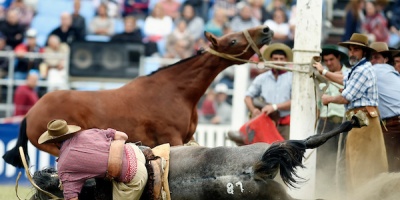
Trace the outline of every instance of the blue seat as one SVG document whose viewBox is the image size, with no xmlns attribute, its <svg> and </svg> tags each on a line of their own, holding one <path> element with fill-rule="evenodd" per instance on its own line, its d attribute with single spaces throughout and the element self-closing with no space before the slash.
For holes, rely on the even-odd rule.
<svg viewBox="0 0 400 200">
<path fill-rule="evenodd" d="M 136 24 L 137 28 L 141 31 L 142 36 L 146 35 L 144 33 L 144 20 L 142 19 L 137 19 Z"/>
<path fill-rule="evenodd" d="M 37 42 L 40 46 L 44 46 L 44 45 L 46 42 L 47 37 L 50 33 L 53 30 L 59 26 L 60 26 L 60 17 L 55 18 L 51 18 L 47 16 L 41 15 L 39 12 L 33 19 L 31 23 L 31 28 L 35 29 L 37 32 Z"/>
<path fill-rule="evenodd" d="M 67 12 L 71 13 L 73 10 L 73 1 L 71 0 L 38 0 L 36 9 L 38 14 L 44 15 L 52 17 L 59 17 L 63 12 Z"/>
<path fill-rule="evenodd" d="M 114 20 L 114 34 L 116 34 L 124 32 L 124 23 L 123 19 L 120 19 L 118 18 Z"/>
<path fill-rule="evenodd" d="M 94 6 L 92 1 L 81 1 L 80 15 L 84 18 L 87 26 L 91 21 L 95 15 L 96 8 Z"/>
</svg>

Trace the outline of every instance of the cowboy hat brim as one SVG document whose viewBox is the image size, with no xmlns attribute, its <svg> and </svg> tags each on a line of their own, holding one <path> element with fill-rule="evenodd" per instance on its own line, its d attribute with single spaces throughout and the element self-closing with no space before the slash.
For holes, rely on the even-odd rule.
<svg viewBox="0 0 400 200">
<path fill-rule="evenodd" d="M 365 49 L 370 51 L 375 52 L 375 50 L 363 44 L 356 42 L 346 41 L 348 42 L 342 42 L 338 43 L 338 45 L 344 47 L 349 48 L 350 45 L 353 45 L 358 46 L 362 48 L 366 48 Z"/>
<path fill-rule="evenodd" d="M 68 127 L 68 131 L 66 134 L 59 136 L 53 136 L 49 135 L 48 131 L 45 132 L 39 137 L 38 142 L 39 144 L 52 143 L 59 142 L 70 138 L 75 135 L 73 134 L 81 130 L 81 127 L 74 125 L 67 125 Z"/>
<path fill-rule="evenodd" d="M 270 45 L 269 45 L 266 49 L 263 54 L 265 60 L 270 60 L 271 56 L 271 53 L 277 50 L 283 50 L 281 51 L 285 52 L 288 62 L 292 62 L 293 60 L 293 53 L 289 46 L 286 45 L 281 43 L 275 43 Z"/>
</svg>

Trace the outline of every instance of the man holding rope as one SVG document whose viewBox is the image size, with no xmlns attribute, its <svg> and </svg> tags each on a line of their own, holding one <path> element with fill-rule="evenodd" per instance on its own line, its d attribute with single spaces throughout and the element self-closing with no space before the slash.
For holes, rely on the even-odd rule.
<svg viewBox="0 0 400 200">
<path fill-rule="evenodd" d="M 372 51 L 375 51 L 368 46 L 368 38 L 365 34 L 354 33 L 349 41 L 339 43 L 339 45 L 348 48 L 349 62 L 352 67 L 351 71 L 343 77 L 344 88 L 341 94 L 336 96 L 322 95 L 322 102 L 325 106 L 331 103 L 344 104 L 346 111 L 346 117 L 349 121 L 352 116 L 356 115 L 367 124 L 361 128 L 352 129 L 348 134 L 346 142 L 346 165 L 347 189 L 350 193 L 367 182 L 375 177 L 380 173 L 388 171 L 388 166 L 385 146 L 377 109 L 378 103 L 378 92 L 377 88 L 376 77 L 371 64 L 368 60 Z"/>
<path fill-rule="evenodd" d="M 316 175 L 316 188 L 317 196 L 325 196 L 327 192 L 333 192 L 333 190 L 338 184 L 332 181 L 332 177 L 335 177 L 337 155 L 339 140 L 339 135 L 332 138 L 319 148 L 317 152 Z M 348 73 L 349 69 L 345 67 L 345 63 L 348 62 L 347 49 L 344 48 L 337 45 L 333 45 L 329 44 L 322 47 L 322 61 L 326 64 L 327 69 L 322 66 L 320 62 L 316 62 L 314 65 L 321 75 L 326 75 L 329 71 L 331 77 Z M 319 117 L 317 129 L 317 134 L 322 134 L 332 130 L 341 125 L 345 113 L 345 109 L 343 105 L 333 103 L 328 106 L 322 106 L 319 111 Z M 331 82 L 324 93 L 333 96 L 340 95 L 340 90 L 343 89 L 342 82 L 340 85 Z"/>
</svg>

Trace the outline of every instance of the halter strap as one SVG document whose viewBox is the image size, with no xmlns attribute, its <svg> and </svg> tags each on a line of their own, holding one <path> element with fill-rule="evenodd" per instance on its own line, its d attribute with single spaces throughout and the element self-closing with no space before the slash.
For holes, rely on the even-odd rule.
<svg viewBox="0 0 400 200">
<path fill-rule="evenodd" d="M 264 59 L 256 44 L 255 44 L 247 30 L 244 30 L 243 33 L 245 37 L 248 42 L 248 44 L 244 50 L 241 53 L 237 54 L 230 54 L 222 53 L 218 52 L 211 48 L 205 50 L 212 54 L 229 60 L 233 60 L 242 62 L 247 63 L 245 62 L 257 64 L 257 62 L 252 61 L 239 58 L 236 58 L 247 52 L 250 47 L 252 47 L 252 48 L 261 60 L 264 61 Z"/>
</svg>

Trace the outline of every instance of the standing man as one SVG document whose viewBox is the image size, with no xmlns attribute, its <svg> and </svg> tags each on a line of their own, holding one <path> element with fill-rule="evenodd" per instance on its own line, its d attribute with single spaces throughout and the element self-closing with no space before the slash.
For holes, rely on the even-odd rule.
<svg viewBox="0 0 400 200">
<path fill-rule="evenodd" d="M 275 111 L 279 111 L 280 115 L 280 118 L 277 125 L 277 129 L 284 139 L 288 140 L 290 132 L 290 111 L 291 103 L 292 81 L 292 73 L 282 70 L 272 69 L 257 76 L 251 84 L 246 93 L 245 104 L 251 113 L 253 118 L 261 114 L 269 115 Z M 283 43 L 276 43 L 271 45 L 264 51 L 263 55 L 266 60 L 282 62 L 291 62 L 293 57 L 292 49 Z M 263 97 L 268 104 L 261 109 L 256 108 L 253 102 L 253 99 L 259 97 Z"/>
<path fill-rule="evenodd" d="M 351 193 L 353 191 L 375 177 L 380 173 L 388 171 L 388 166 L 386 153 L 382 131 L 380 125 L 377 108 L 378 104 L 378 92 L 377 88 L 376 77 L 371 64 L 367 59 L 373 50 L 368 47 L 368 38 L 365 34 L 354 33 L 349 40 L 338 44 L 349 49 L 349 62 L 352 67 L 350 72 L 344 76 L 344 88 L 341 95 L 332 96 L 323 94 L 322 99 L 323 104 L 327 105 L 331 103 L 345 104 L 346 116 L 349 121 L 356 114 L 361 117 L 367 126 L 352 129 L 348 134 L 346 144 L 346 172 L 348 187 L 347 191 Z"/>
<path fill-rule="evenodd" d="M 335 181 L 331 181 L 332 177 L 335 177 L 336 170 L 337 150 L 338 152 L 339 134 L 329 140 L 317 150 L 316 177 L 316 192 L 319 197 L 324 197 L 328 191 L 332 192 L 332 188 L 336 188 Z M 322 66 L 318 61 L 314 65 L 321 74 L 326 76 L 329 71 L 330 73 L 330 77 L 338 77 L 349 72 L 349 68 L 344 67 L 344 63 L 348 61 L 347 50 L 343 47 L 336 45 L 326 45 L 322 47 L 322 54 L 321 52 L 322 59 L 325 64 L 327 69 Z M 341 125 L 345 112 L 344 105 L 333 103 L 328 106 L 322 106 L 319 111 L 319 119 L 317 129 L 317 134 L 321 134 L 333 130 Z M 340 89 L 343 89 L 343 83 L 338 84 L 331 82 L 325 92 L 325 94 L 332 96 L 340 95 Z"/>
<path fill-rule="evenodd" d="M 377 77 L 377 83 L 379 98 L 379 105 L 380 117 L 382 121 L 382 129 L 384 138 L 388 161 L 389 172 L 400 172 L 400 96 L 400 73 L 391 65 L 389 63 L 392 59 L 392 53 L 398 53 L 398 51 L 390 51 L 387 44 L 383 42 L 374 42 L 369 46 L 377 52 L 372 53 L 371 62 L 373 64 L 373 68 Z"/>
</svg>

